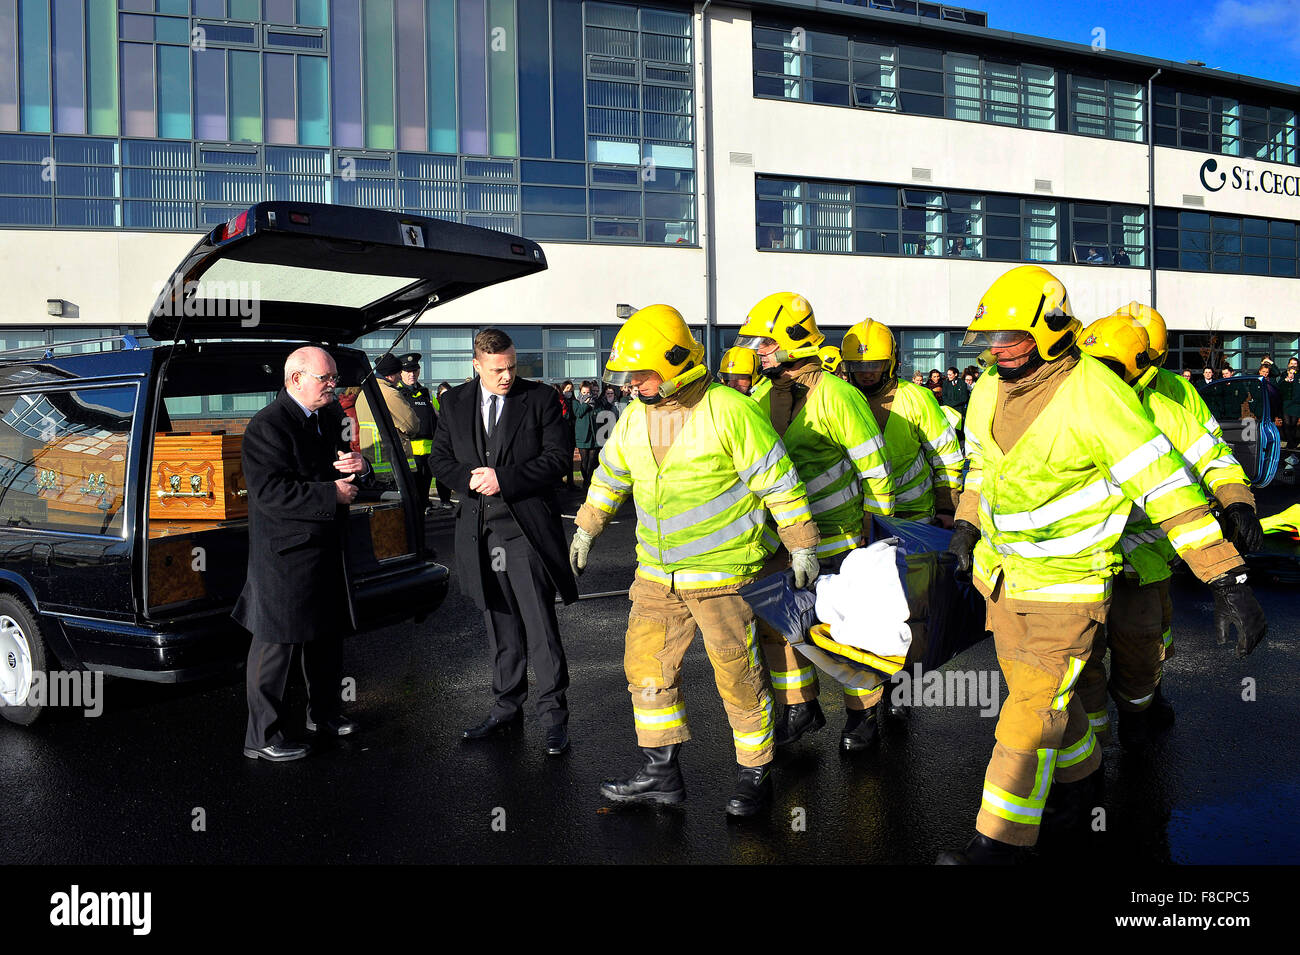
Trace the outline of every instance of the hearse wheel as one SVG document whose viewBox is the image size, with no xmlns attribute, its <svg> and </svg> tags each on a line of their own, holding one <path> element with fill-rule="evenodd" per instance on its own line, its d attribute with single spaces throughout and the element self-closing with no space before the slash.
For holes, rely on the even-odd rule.
<svg viewBox="0 0 1300 955">
<path fill-rule="evenodd" d="M 46 671 L 45 643 L 34 613 L 25 602 L 11 594 L 0 594 L 0 718 L 21 725 L 31 725 L 41 716 L 46 706 L 30 704 L 29 699 L 35 674 Z"/>
</svg>

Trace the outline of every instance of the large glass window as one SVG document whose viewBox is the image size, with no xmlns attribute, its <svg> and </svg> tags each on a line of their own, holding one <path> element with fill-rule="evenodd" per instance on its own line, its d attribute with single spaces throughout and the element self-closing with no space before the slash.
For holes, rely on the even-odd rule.
<svg viewBox="0 0 1300 955">
<path fill-rule="evenodd" d="M 1159 208 L 1156 214 L 1157 265 L 1161 268 L 1250 274 L 1292 278 L 1300 276 L 1300 260 L 1298 256 L 1297 226 L 1294 221 L 1241 217 Z"/>
<path fill-rule="evenodd" d="M 1140 267 L 1146 265 L 1146 211 L 1145 207 L 1113 204 L 1076 202 L 1071 204 L 1071 261 L 1078 264 L 1096 264 Z"/>
<path fill-rule="evenodd" d="M 1294 107 L 1254 105 L 1224 96 L 1210 96 L 1158 86 L 1155 90 L 1155 136 L 1157 144 L 1200 150 L 1267 161 L 1294 164 L 1300 161 L 1297 149 L 1297 123 Z"/>
</svg>

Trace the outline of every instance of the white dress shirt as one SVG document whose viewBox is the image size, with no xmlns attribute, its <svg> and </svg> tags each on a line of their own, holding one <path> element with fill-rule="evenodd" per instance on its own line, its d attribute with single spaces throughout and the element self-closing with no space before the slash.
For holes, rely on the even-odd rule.
<svg viewBox="0 0 1300 955">
<path fill-rule="evenodd" d="M 504 407 L 507 396 L 498 395 L 487 391 L 480 383 L 480 412 L 486 434 L 491 435 L 493 428 L 490 422 L 491 398 L 497 398 L 496 424 L 499 424 L 504 413 Z"/>
</svg>

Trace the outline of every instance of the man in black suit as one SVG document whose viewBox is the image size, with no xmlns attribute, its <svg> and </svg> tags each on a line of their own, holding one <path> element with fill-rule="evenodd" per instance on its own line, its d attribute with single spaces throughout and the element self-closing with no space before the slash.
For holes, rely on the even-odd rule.
<svg viewBox="0 0 1300 955">
<path fill-rule="evenodd" d="M 447 392 L 442 398 L 430 461 L 435 478 L 459 492 L 461 501 L 456 513 L 455 546 L 461 589 L 483 612 L 494 663 L 492 685 L 495 702 L 485 721 L 463 732 L 468 741 L 519 732 L 522 724 L 522 705 L 527 693 L 527 664 L 531 662 L 537 677 L 537 709 L 547 737 L 547 753 L 556 756 L 568 749 L 567 668 L 554 606 L 557 590 L 567 605 L 577 600 L 577 587 L 570 568 L 554 487 L 558 478 L 571 468 L 574 447 L 554 388 L 516 376 L 516 354 L 510 337 L 500 330 L 486 329 L 475 336 L 473 365 L 478 377 Z"/>
<path fill-rule="evenodd" d="M 337 736 L 355 731 L 356 724 L 340 715 L 341 643 L 353 617 L 344 559 L 344 538 L 348 507 L 358 494 L 357 482 L 370 468 L 362 454 L 350 450 L 344 413 L 333 397 L 338 378 L 335 362 L 324 349 L 308 346 L 295 350 L 285 362 L 283 391 L 249 422 L 242 439 L 242 469 L 249 494 L 249 557 L 247 581 L 231 616 L 253 635 L 247 662 L 246 685 L 249 710 L 244 755 L 279 762 L 302 758 L 310 748 L 286 739 L 284 697 L 295 645 L 301 644 L 303 670 L 308 689 L 307 730 Z"/>
</svg>

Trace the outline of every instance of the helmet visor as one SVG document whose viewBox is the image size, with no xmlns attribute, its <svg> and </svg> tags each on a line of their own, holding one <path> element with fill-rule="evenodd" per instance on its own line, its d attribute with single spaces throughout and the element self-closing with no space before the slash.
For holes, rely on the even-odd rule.
<svg viewBox="0 0 1300 955">
<path fill-rule="evenodd" d="M 1032 338 L 1032 333 L 1025 330 L 986 331 L 969 330 L 963 340 L 963 346 L 977 345 L 987 347 L 1011 347 L 1023 343 Z"/>
<path fill-rule="evenodd" d="M 621 387 L 625 385 L 632 385 L 632 378 L 643 378 L 652 373 L 647 370 L 623 371 L 611 371 L 606 369 L 603 376 L 603 381 L 608 384 L 617 387 Z"/>
<path fill-rule="evenodd" d="M 737 337 L 732 347 L 742 348 L 756 351 L 760 348 L 767 346 L 776 346 L 775 339 L 765 337 L 749 336 Z"/>
<path fill-rule="evenodd" d="M 842 369 L 850 373 L 867 373 L 878 372 L 882 374 L 886 373 L 891 362 L 887 359 L 877 359 L 875 360 L 844 360 L 841 366 Z"/>
</svg>

